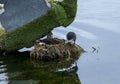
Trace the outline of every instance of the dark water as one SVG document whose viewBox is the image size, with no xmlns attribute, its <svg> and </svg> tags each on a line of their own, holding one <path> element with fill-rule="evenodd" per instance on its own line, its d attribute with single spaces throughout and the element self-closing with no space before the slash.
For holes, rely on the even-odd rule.
<svg viewBox="0 0 120 84">
<path fill-rule="evenodd" d="M 77 66 L 73 61 L 69 63 L 65 63 L 63 62 L 59 64 L 59 61 L 57 64 L 56 62 L 51 64 L 42 64 L 38 62 L 30 60 L 24 56 L 17 56 L 17 58 L 13 56 L 13 57 L 8 56 L 8 58 L 2 57 L 0 57 L 0 84 L 7 84 L 5 83 L 14 84 L 37 84 L 35 83 L 42 84 L 81 84 L 120 84 L 120 60 L 119 62 L 120 56 L 120 51 L 119 53 L 120 47 L 120 23 L 119 25 L 120 19 L 120 10 L 119 12 L 120 6 L 120 1 L 116 0 L 90 0 L 92 1 L 86 0 L 78 0 L 78 10 L 75 21 L 69 26 L 66 29 L 62 27 L 57 28 L 53 30 L 54 37 L 65 38 L 65 34 L 69 31 L 74 31 L 77 35 L 77 39 L 76 43 L 83 47 L 87 52 L 82 54 L 77 61 Z M 73 69 L 68 67 L 70 67 L 73 66 Z"/>
<path fill-rule="evenodd" d="M 42 62 L 38 60 L 34 60 L 29 58 L 28 55 L 16 55 L 16 56 L 9 55 L 7 56 L 1 56 L 0 59 L 0 84 L 64 84 L 62 83 L 67 84 L 80 84 L 80 81 L 76 72 L 77 72 L 78 69 L 77 64 L 76 62 L 75 64 L 75 60 L 65 61 L 65 60 L 53 62 Z"/>
</svg>

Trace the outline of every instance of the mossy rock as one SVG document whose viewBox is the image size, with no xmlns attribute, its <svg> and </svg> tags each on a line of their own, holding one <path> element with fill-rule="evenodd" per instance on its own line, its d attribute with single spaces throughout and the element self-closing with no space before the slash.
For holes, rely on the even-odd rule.
<svg viewBox="0 0 120 84">
<path fill-rule="evenodd" d="M 77 0 L 64 0 L 63 2 L 59 2 L 50 9 L 44 16 L 40 17 L 29 23 L 22 26 L 11 32 L 7 32 L 7 33 L 3 41 L 5 45 L 2 48 L 2 50 L 11 51 L 15 51 L 21 48 L 27 46 L 25 47 L 29 47 L 33 45 L 35 40 L 40 38 L 46 35 L 51 31 L 53 30 L 53 28 L 60 26 L 65 26 L 65 27 L 72 23 L 76 15 L 77 5 Z"/>
<path fill-rule="evenodd" d="M 0 29 L 0 42 L 2 42 L 6 32 L 5 31 L 4 29 Z"/>
</svg>

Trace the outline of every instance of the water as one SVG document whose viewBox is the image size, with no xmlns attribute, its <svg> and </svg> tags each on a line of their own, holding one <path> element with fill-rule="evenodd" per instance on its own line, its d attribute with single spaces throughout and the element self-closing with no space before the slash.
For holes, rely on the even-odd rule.
<svg viewBox="0 0 120 84">
<path fill-rule="evenodd" d="M 118 10 L 120 7 L 120 1 L 114 0 L 79 0 L 78 3 L 78 10 L 77 15 L 75 21 L 67 28 L 69 29 L 56 29 L 55 32 L 56 33 L 58 32 L 59 34 L 59 30 L 61 30 L 60 34 L 64 32 L 65 33 L 69 31 L 73 31 L 77 33 L 77 44 L 79 44 L 88 52 L 83 54 L 82 55 L 78 61 L 78 68 L 79 68 L 77 72 L 78 75 L 80 80 L 81 80 L 81 84 L 119 84 L 120 82 L 119 77 L 120 79 L 120 66 L 119 68 L 120 63 L 119 58 L 120 60 L 120 52 L 119 54 L 120 46 L 120 39 L 119 41 L 120 35 L 120 23 L 119 25 L 120 19 L 120 13 Z M 94 46 L 97 50 L 93 52 L 92 46 L 93 48 Z M 64 35 L 63 38 L 65 38 Z"/>
<path fill-rule="evenodd" d="M 61 67 L 57 67 L 58 64 L 56 65 L 53 64 L 55 67 L 52 69 L 46 65 L 45 63 L 46 67 L 42 65 L 43 67 L 44 68 L 39 68 L 40 64 L 33 61 L 23 56 L 18 58 L 14 57 L 4 58 L 5 57 L 0 57 L 0 84 L 5 84 L 9 82 L 9 84 L 16 84 L 20 83 L 24 84 L 28 83 L 29 84 L 33 83 L 34 84 L 38 82 L 38 80 L 42 80 L 38 83 L 43 84 L 48 84 L 48 82 L 51 84 L 62 84 L 63 82 L 66 84 L 66 83 L 77 84 L 120 84 L 120 79 L 119 81 L 120 75 L 120 66 L 119 68 L 120 63 L 119 58 L 120 60 L 120 52 L 119 54 L 120 46 L 120 27 L 119 29 L 120 23 L 119 25 L 120 19 L 120 11 L 119 13 L 120 5 L 120 1 L 116 0 L 78 0 L 78 9 L 75 21 L 69 26 L 66 28 L 60 27 L 53 30 L 54 37 L 65 38 L 65 34 L 69 31 L 74 31 L 77 35 L 77 39 L 76 43 L 78 44 L 86 50 L 86 53 L 83 53 L 77 61 L 77 67 L 78 69 L 75 74 L 75 72 L 59 72 L 55 73 L 56 69 L 61 71 Z M 71 67 L 72 62 L 66 66 L 62 66 L 62 68 L 69 67 Z M 94 52 L 93 48 L 97 48 Z M 19 77 L 17 79 L 16 75 L 17 76 Z M 10 59 L 10 61 L 7 60 Z M 46 81 L 48 81 L 47 82 L 43 82 Z M 12 78 L 14 79 L 9 79 Z"/>
</svg>

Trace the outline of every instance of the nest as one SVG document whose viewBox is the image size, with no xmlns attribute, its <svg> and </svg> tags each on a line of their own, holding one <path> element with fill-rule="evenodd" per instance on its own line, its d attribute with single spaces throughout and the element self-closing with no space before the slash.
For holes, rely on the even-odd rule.
<svg viewBox="0 0 120 84">
<path fill-rule="evenodd" d="M 69 42 L 66 43 L 66 41 L 61 39 L 53 38 L 48 40 L 51 40 L 53 43 L 53 40 L 55 44 L 47 44 L 43 42 L 39 42 L 38 44 L 35 44 L 35 49 L 33 49 L 30 53 L 30 57 L 36 59 L 41 59 L 41 60 L 45 59 L 54 60 L 62 58 L 72 58 L 79 55 L 83 50 L 80 46 L 74 44 Z"/>
</svg>

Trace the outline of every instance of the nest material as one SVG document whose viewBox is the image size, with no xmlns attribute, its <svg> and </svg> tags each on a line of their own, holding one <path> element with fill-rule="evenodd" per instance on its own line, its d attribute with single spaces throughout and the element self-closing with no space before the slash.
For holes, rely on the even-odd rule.
<svg viewBox="0 0 120 84">
<path fill-rule="evenodd" d="M 66 44 L 64 40 L 52 39 L 58 43 L 56 44 L 51 44 L 51 45 L 41 42 L 39 44 L 35 45 L 35 49 L 30 52 L 30 57 L 32 58 L 41 59 L 42 60 L 44 58 L 54 59 L 65 58 L 70 58 L 76 56 L 74 55 L 79 55 L 83 50 L 80 46 L 76 45 L 75 45 L 69 42 L 67 43 Z"/>
<path fill-rule="evenodd" d="M 5 30 L 2 28 L 0 28 L 0 51 L 2 48 L 3 44 L 3 40 L 5 36 Z"/>
<path fill-rule="evenodd" d="M 5 34 L 5 30 L 1 28 L 0 29 L 0 41 L 1 43 Z"/>
</svg>

